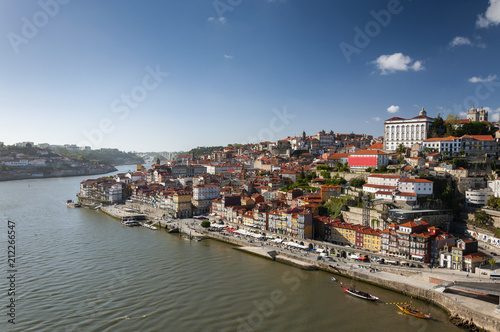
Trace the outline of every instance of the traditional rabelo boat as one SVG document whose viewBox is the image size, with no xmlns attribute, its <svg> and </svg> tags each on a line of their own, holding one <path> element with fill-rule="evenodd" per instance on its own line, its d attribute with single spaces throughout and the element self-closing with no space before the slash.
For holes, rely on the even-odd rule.
<svg viewBox="0 0 500 332">
<path fill-rule="evenodd" d="M 347 293 L 360 298 L 371 301 L 375 301 L 379 300 L 379 298 L 365 292 L 355 289 L 354 284 L 353 286 L 349 286 L 347 287 L 341 286 L 342 289 L 347 292 Z"/>
<path fill-rule="evenodd" d="M 432 316 L 429 312 L 429 314 L 425 314 L 420 311 L 412 306 L 411 303 L 407 303 L 405 304 L 396 304 L 399 309 L 405 314 L 411 315 L 419 318 L 428 319 L 432 318 Z"/>
</svg>

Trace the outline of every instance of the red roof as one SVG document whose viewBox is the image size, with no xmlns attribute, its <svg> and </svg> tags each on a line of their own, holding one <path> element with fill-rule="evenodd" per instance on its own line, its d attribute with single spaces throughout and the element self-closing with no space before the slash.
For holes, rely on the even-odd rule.
<svg viewBox="0 0 500 332">
<path fill-rule="evenodd" d="M 470 259 L 484 257 L 487 256 L 482 252 L 475 252 L 477 253 L 472 253 L 465 256 L 463 257 L 466 258 L 472 258 Z"/>
<path fill-rule="evenodd" d="M 461 137 L 464 138 L 472 138 L 479 141 L 494 141 L 493 137 L 490 135 L 465 135 Z"/>
<path fill-rule="evenodd" d="M 422 183 L 432 183 L 434 182 L 429 180 L 423 179 L 410 179 L 404 178 L 399 181 L 401 182 L 405 182 Z"/>
<path fill-rule="evenodd" d="M 447 137 L 441 137 L 431 138 L 424 140 L 424 142 L 428 142 L 445 141 L 453 141 L 454 139 L 458 139 L 458 137 L 449 136 Z"/>
<path fill-rule="evenodd" d="M 383 149 L 383 144 L 379 142 L 376 143 L 371 146 L 367 148 L 369 149 Z"/>
</svg>

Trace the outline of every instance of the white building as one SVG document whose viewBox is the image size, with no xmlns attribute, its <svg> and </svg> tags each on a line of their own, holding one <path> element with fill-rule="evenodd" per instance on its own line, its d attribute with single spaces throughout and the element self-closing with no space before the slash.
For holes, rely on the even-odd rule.
<svg viewBox="0 0 500 332">
<path fill-rule="evenodd" d="M 398 190 L 404 193 L 414 193 L 418 196 L 427 196 L 433 194 L 433 182 L 429 180 L 421 179 L 401 179 L 398 183 Z"/>
<path fill-rule="evenodd" d="M 485 189 L 475 190 L 467 190 L 465 193 L 466 205 L 472 207 L 480 207 L 485 206 L 487 202 L 494 194 L 490 187 Z"/>
<path fill-rule="evenodd" d="M 455 155 L 459 153 L 462 149 L 462 139 L 458 137 L 448 136 L 449 137 L 437 138 L 431 138 L 424 140 L 422 148 L 432 149 L 442 154 L 446 151 L 450 155 Z"/>
<path fill-rule="evenodd" d="M 121 184 L 117 184 L 111 186 L 108 191 L 109 197 L 109 201 L 112 203 L 116 203 L 121 201 L 122 199 L 122 186 Z"/>
<path fill-rule="evenodd" d="M 16 160 L 4 161 L 3 164 L 7 166 L 16 167 L 28 166 L 29 164 L 29 160 L 25 159 L 19 159 L 21 160 Z"/>
<path fill-rule="evenodd" d="M 395 117 L 389 119 L 384 122 L 384 150 L 391 151 L 395 151 L 401 143 L 406 147 L 410 147 L 416 143 L 421 143 L 428 138 L 429 131 L 430 127 L 433 122 L 433 119 L 428 117 L 426 112 L 423 108 L 417 117 L 406 119 Z"/>
<path fill-rule="evenodd" d="M 488 112 L 482 108 L 478 110 L 473 106 L 471 109 L 467 110 L 467 119 L 470 121 L 483 121 L 488 122 Z"/>
<path fill-rule="evenodd" d="M 498 180 L 489 181 L 487 182 L 488 188 L 489 188 L 493 191 L 493 195 L 496 197 L 500 197 L 500 180 L 496 179 Z"/>
<path fill-rule="evenodd" d="M 193 186 L 193 194 L 192 199 L 195 200 L 211 200 L 216 199 L 220 197 L 220 187 L 219 185 L 211 184 L 207 184 L 205 185 L 201 185 Z"/>
<path fill-rule="evenodd" d="M 370 193 L 375 193 L 379 191 L 383 192 L 387 195 L 393 191 L 397 189 L 397 185 L 402 176 L 396 175 L 374 174 L 367 177 L 367 183 L 363 187 L 363 191 Z M 379 194 L 382 195 L 382 193 Z"/>
</svg>

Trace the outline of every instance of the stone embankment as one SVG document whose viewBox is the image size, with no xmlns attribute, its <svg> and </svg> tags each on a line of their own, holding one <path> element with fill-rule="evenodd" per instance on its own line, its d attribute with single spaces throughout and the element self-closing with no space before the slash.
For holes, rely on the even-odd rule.
<svg viewBox="0 0 500 332">
<path fill-rule="evenodd" d="M 292 252 L 271 246 L 259 241 L 212 232 L 201 229 L 194 220 L 190 219 L 168 223 L 164 220 L 155 222 L 168 229 L 178 228 L 180 232 L 191 238 L 210 238 L 238 246 L 236 249 L 303 269 L 308 270 L 318 269 L 332 273 L 357 279 L 380 287 L 399 292 L 434 303 L 449 312 L 451 321 L 458 325 L 474 331 L 480 328 L 489 331 L 500 331 L 500 312 L 497 308 L 498 303 L 487 302 L 474 298 L 452 293 L 444 293 L 442 288 L 435 288 L 441 282 L 452 282 L 461 278 L 465 280 L 467 276 L 441 269 L 434 271 L 416 269 L 405 269 L 375 264 L 371 266 L 367 263 L 361 263 L 335 258 L 335 261 L 318 260 L 318 255 L 302 253 L 298 251 Z M 490 282 L 483 279 L 481 282 Z M 111 215 L 109 209 L 107 213 Z"/>
</svg>

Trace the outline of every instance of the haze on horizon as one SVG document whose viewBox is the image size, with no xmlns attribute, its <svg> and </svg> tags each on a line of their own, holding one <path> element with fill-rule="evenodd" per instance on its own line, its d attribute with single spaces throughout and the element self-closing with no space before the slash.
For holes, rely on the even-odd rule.
<svg viewBox="0 0 500 332">
<path fill-rule="evenodd" d="M 7 0 L 0 3 L 0 35 L 4 36 L 0 45 L 0 111 L 2 127 L 0 141 L 9 144 L 24 141 L 40 143 L 89 145 L 93 148 L 116 148 L 126 151 L 171 151 L 188 150 L 194 147 L 275 140 L 305 132 L 310 136 L 323 129 L 337 133 L 362 133 L 378 136 L 383 135 L 383 121 L 394 116 L 405 118 L 415 117 L 423 106 L 430 116 L 453 114 L 464 116 L 466 109 L 474 106 L 487 108 L 491 121 L 498 121 L 500 113 L 499 45 L 500 35 L 500 0 L 456 1 L 414 1 L 402 0 L 349 2 L 321 0 L 310 2 L 295 0 L 217 1 L 131 1 Z"/>
</svg>

